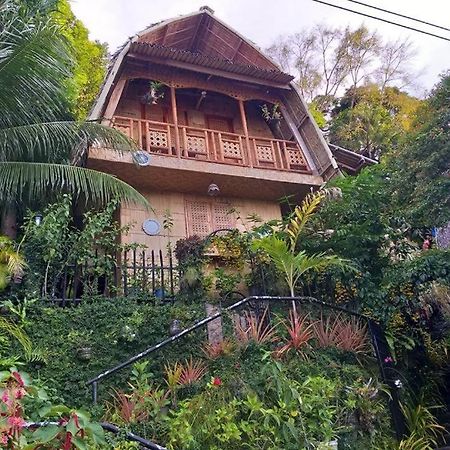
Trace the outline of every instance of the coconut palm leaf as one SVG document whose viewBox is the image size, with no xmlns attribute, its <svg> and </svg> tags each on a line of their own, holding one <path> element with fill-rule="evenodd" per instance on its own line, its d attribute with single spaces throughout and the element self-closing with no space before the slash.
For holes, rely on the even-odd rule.
<svg viewBox="0 0 450 450">
<path fill-rule="evenodd" d="M 0 162 L 0 202 L 8 201 L 14 198 L 24 199 L 43 198 L 50 192 L 67 192 L 77 197 L 83 196 L 87 201 L 106 203 L 116 197 L 126 202 L 135 202 L 148 205 L 147 199 L 127 184 L 111 175 L 99 172 L 91 169 L 59 164 L 16 162 Z"/>
<path fill-rule="evenodd" d="M 53 191 L 69 192 L 95 202 L 106 202 L 114 198 L 147 204 L 147 200 L 130 186 L 115 177 L 90 170 L 66 165 L 72 163 L 79 165 L 84 162 L 87 149 L 91 145 L 103 146 L 121 151 L 132 150 L 137 148 L 128 138 L 119 132 L 96 123 L 86 122 L 77 123 L 70 120 L 64 98 L 70 83 L 72 64 L 71 49 L 51 15 L 44 13 L 50 2 L 43 0 L 30 1 L 31 8 L 13 1 L 3 0 L 0 4 L 0 77 L 2 87 L 0 91 L 0 202 L 7 200 L 40 198 Z"/>
<path fill-rule="evenodd" d="M 65 160 L 69 163 L 69 158 L 79 160 L 81 155 L 70 155 L 80 143 L 85 143 L 84 150 L 89 144 L 116 150 L 122 152 L 138 148 L 123 134 L 114 129 L 92 122 L 54 121 L 56 122 L 42 122 L 22 125 L 0 129 L 0 160 L 7 161 L 13 160 L 43 162 L 60 162 Z"/>
<path fill-rule="evenodd" d="M 65 39 L 58 31 L 57 27 L 50 21 L 32 17 L 26 8 L 19 9 L 13 2 L 6 2 L 0 17 L 2 25 L 0 29 L 0 76 L 2 83 L 0 94 L 0 127 L 11 126 L 18 124 L 29 123 L 44 118 L 56 118 L 57 114 L 63 112 L 65 107 L 64 97 L 67 87 L 67 81 L 70 77 L 72 64 L 70 50 Z"/>
</svg>

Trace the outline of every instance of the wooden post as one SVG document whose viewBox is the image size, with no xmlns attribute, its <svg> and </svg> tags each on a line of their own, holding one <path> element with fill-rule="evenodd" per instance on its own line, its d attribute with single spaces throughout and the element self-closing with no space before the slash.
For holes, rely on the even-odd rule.
<svg viewBox="0 0 450 450">
<path fill-rule="evenodd" d="M 170 86 L 171 103 L 173 120 L 174 125 L 175 129 L 175 150 L 178 157 L 182 156 L 181 155 L 180 144 L 180 140 L 178 124 L 177 108 L 176 97 L 175 88 L 172 86 Z"/>
<path fill-rule="evenodd" d="M 111 96 L 105 111 L 104 116 L 102 120 L 102 124 L 110 126 L 114 114 L 116 110 L 121 97 L 128 79 L 122 78 L 117 83 L 114 88 Z"/>
<path fill-rule="evenodd" d="M 238 99 L 239 106 L 241 117 L 242 126 L 243 128 L 246 141 L 248 163 L 250 167 L 253 167 L 253 156 L 250 147 L 250 141 L 249 137 L 248 128 L 245 112 L 244 102 L 242 99 Z"/>
</svg>

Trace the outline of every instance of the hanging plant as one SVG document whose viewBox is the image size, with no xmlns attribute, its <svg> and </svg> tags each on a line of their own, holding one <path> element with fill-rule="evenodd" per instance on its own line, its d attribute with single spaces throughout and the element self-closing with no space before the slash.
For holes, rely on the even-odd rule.
<svg viewBox="0 0 450 450">
<path fill-rule="evenodd" d="M 141 101 L 144 104 L 157 104 L 159 100 L 163 98 L 164 96 L 164 84 L 156 81 L 151 81 L 149 85 L 148 91 L 142 96 Z"/>
<path fill-rule="evenodd" d="M 278 123 L 281 121 L 282 117 L 281 113 L 279 110 L 279 106 L 278 104 L 274 104 L 271 108 L 266 104 L 265 104 L 261 106 L 262 115 L 265 121 L 269 123 Z"/>
</svg>

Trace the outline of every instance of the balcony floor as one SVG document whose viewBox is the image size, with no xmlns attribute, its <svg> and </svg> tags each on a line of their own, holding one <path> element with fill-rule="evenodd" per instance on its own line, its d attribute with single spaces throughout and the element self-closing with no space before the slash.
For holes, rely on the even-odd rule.
<svg viewBox="0 0 450 450">
<path fill-rule="evenodd" d="M 186 192 L 198 194 L 204 194 L 211 182 L 218 184 L 221 190 L 221 195 L 234 197 L 276 200 L 289 195 L 293 195 L 302 199 L 311 187 L 317 188 L 324 183 L 321 177 L 309 174 L 223 164 L 208 161 L 171 157 L 155 154 L 150 154 L 151 162 L 148 167 L 139 167 L 134 164 L 130 153 L 121 155 L 113 151 L 104 149 L 91 149 L 87 167 L 112 174 L 125 181 L 138 189 L 163 191 Z"/>
</svg>

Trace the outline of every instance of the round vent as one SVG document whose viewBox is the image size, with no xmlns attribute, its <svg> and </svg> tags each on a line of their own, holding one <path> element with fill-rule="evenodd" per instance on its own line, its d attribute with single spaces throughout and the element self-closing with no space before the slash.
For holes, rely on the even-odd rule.
<svg viewBox="0 0 450 450">
<path fill-rule="evenodd" d="M 144 221 L 142 226 L 143 230 L 147 235 L 152 236 L 159 235 L 160 231 L 161 231 L 161 227 L 160 223 L 156 220 L 152 219 L 148 219 Z"/>
</svg>

